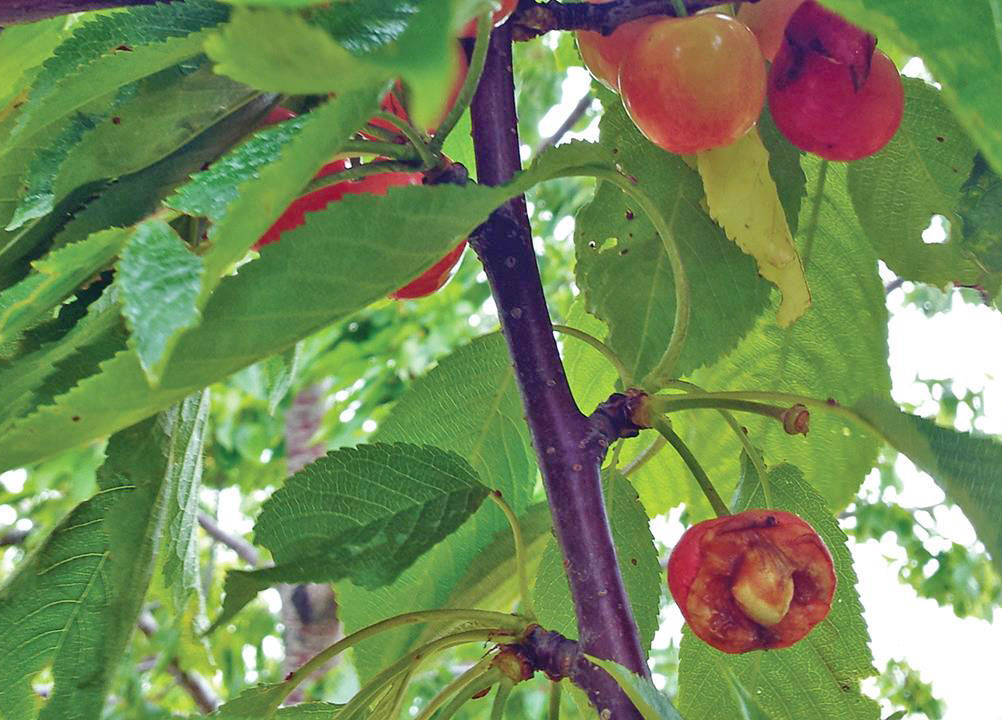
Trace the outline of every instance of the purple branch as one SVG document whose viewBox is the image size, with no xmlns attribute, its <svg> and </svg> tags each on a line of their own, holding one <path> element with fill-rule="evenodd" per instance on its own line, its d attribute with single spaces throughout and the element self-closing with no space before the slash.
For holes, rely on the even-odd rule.
<svg viewBox="0 0 1002 720">
<path fill-rule="evenodd" d="M 542 2 L 522 4 L 507 22 L 513 26 L 513 39 L 517 41 L 528 40 L 554 30 L 587 30 L 607 35 L 611 33 L 622 24 L 649 16 L 676 16 L 672 0 L 617 0 L 601 3 L 589 2 L 567 3 L 556 0 Z M 690 14 L 720 4 L 720 0 L 683 0 Z"/>
<path fill-rule="evenodd" d="M 107 8 L 128 6 L 149 5 L 168 0 L 0 0 L 0 26 L 32 22 L 47 18 L 73 13 Z"/>
<path fill-rule="evenodd" d="M 617 436 L 606 413 L 592 421 L 578 410 L 570 391 L 558 353 L 536 263 L 524 198 L 519 197 L 501 206 L 475 234 L 471 242 L 485 267 L 512 359 L 534 445 L 549 498 L 556 535 L 562 549 L 577 616 L 581 646 L 587 653 L 613 660 L 643 676 L 649 676 L 629 602 L 622 581 L 605 509 L 600 479 L 600 464 L 609 442 Z M 485 69 L 471 107 L 474 143 L 479 181 L 490 186 L 505 183 L 521 168 L 513 85 L 510 24 L 493 31 Z M 593 666 L 581 676 L 581 684 L 599 711 L 607 710 L 618 720 L 641 717 L 612 678 Z"/>
</svg>

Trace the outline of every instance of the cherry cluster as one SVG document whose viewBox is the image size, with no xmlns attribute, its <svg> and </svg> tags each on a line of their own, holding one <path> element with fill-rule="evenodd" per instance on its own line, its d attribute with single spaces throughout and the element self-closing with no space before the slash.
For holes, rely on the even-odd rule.
<svg viewBox="0 0 1002 720">
<path fill-rule="evenodd" d="M 888 56 L 875 49 L 875 38 L 812 0 L 762 0 L 742 4 L 736 16 L 707 11 L 683 18 L 645 18 L 622 25 L 608 36 L 586 31 L 577 32 L 578 46 L 585 64 L 599 81 L 621 94 L 627 112 L 640 131 L 655 144 L 673 153 L 691 154 L 730 144 L 750 130 L 760 116 L 766 97 L 778 128 L 794 146 L 829 160 L 849 161 L 868 156 L 882 148 L 897 131 L 903 112 L 903 90 L 897 70 Z"/>
</svg>

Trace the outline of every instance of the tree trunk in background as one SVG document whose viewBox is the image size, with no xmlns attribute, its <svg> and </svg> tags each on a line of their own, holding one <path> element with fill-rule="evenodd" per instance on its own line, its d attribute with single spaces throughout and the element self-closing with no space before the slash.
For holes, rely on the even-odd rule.
<svg viewBox="0 0 1002 720">
<path fill-rule="evenodd" d="M 283 584 L 278 587 L 282 600 L 281 619 L 284 625 L 283 638 L 285 647 L 284 674 L 292 672 L 317 653 L 335 642 L 342 636 L 340 624 L 337 618 L 337 604 L 332 587 L 328 584 L 310 584 L 295 585 Z M 312 442 L 321 424 L 325 409 L 326 391 L 323 384 L 315 383 L 304 388 L 296 395 L 286 415 L 285 429 L 288 471 L 290 476 L 326 453 L 324 442 Z M 294 704 L 303 701 L 303 685 L 286 699 L 286 704 Z M 319 677 L 337 662 L 336 658 L 315 673 L 313 677 Z"/>
</svg>

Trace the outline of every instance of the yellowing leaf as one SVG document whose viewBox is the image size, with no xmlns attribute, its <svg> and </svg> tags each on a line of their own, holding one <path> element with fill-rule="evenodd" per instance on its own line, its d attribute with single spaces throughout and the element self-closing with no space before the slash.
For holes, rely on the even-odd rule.
<svg viewBox="0 0 1002 720">
<path fill-rule="evenodd" d="M 698 169 L 702 178 L 710 216 L 723 227 L 727 235 L 744 252 L 754 257 L 761 275 L 775 285 L 783 295 L 776 320 L 782 326 L 789 326 L 803 314 L 811 303 L 810 291 L 775 185 L 768 168 L 769 157 L 757 130 L 753 130 L 730 145 L 700 153 L 697 158 Z"/>
</svg>

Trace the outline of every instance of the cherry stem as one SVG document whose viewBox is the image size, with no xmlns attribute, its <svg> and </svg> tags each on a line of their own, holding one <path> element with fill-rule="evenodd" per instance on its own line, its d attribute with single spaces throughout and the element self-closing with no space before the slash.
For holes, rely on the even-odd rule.
<svg viewBox="0 0 1002 720">
<path fill-rule="evenodd" d="M 429 169 L 437 164 L 436 156 L 419 132 L 407 121 L 391 113 L 382 110 L 376 113 L 376 117 L 385 121 L 396 127 L 407 140 L 421 159 L 422 169 Z"/>
<path fill-rule="evenodd" d="M 761 453 L 754 447 L 745 431 L 730 411 L 723 409 L 718 409 L 718 411 L 739 441 L 756 470 L 761 486 L 762 484 L 766 507 L 772 507 L 771 494 L 768 473 Z M 681 389 L 689 393 L 695 392 L 706 393 L 704 389 L 693 383 L 679 380 L 675 380 L 668 383 L 665 387 Z"/>
<path fill-rule="evenodd" d="M 632 376 L 615 352 L 605 343 L 587 332 L 561 324 L 553 324 L 554 331 L 573 337 L 584 342 L 603 355 L 615 369 L 620 379 L 623 388 L 630 388 L 633 384 Z"/>
<path fill-rule="evenodd" d="M 639 469 L 653 458 L 664 448 L 666 441 L 664 437 L 658 435 L 654 441 L 639 455 L 626 465 L 621 472 L 624 476 L 628 476 Z"/>
<path fill-rule="evenodd" d="M 445 141 L 471 103 L 478 87 L 485 65 L 492 27 L 493 12 L 487 12 L 478 19 L 476 36 L 472 54 L 469 61 L 467 73 L 455 102 L 435 132 L 431 142 L 431 150 L 436 154 L 440 152 Z"/>
<path fill-rule="evenodd" d="M 521 599 L 522 616 L 534 621 L 535 616 L 530 593 L 527 572 L 527 561 L 523 536 L 518 518 L 512 509 L 501 496 L 500 492 L 495 490 L 489 493 L 489 498 L 503 511 L 512 531 Z"/>
<path fill-rule="evenodd" d="M 729 509 L 722 499 L 704 470 L 694 455 L 682 439 L 673 430 L 667 418 L 659 415 L 651 419 L 653 426 L 667 441 L 674 448 L 691 472 L 704 495 L 719 518 L 731 514 Z"/>
<path fill-rule="evenodd" d="M 688 393 L 681 395 L 662 395 L 652 396 L 649 400 L 651 411 L 665 414 L 679 410 L 700 409 L 730 410 L 750 413 L 772 418 L 782 422 L 784 413 L 789 410 L 789 406 L 784 407 L 769 404 L 755 400 L 733 397 L 723 397 L 724 393 Z"/>
<path fill-rule="evenodd" d="M 455 678 L 431 699 L 415 720 L 429 720 L 451 697 L 462 689 L 469 685 L 470 681 L 478 678 L 486 673 L 494 659 L 494 655 L 488 655 L 475 664 L 466 671 Z"/>
<path fill-rule="evenodd" d="M 672 0 L 672 5 L 675 11 L 676 17 L 686 17 L 689 13 L 687 9 L 683 0 Z"/>
<path fill-rule="evenodd" d="M 518 616 L 490 611 L 458 609 L 437 609 L 412 612 L 394 616 L 361 629 L 347 636 L 320 652 L 291 674 L 284 683 L 286 690 L 283 697 L 294 691 L 302 681 L 333 658 L 362 641 L 383 632 L 399 627 L 414 624 L 434 622 L 471 622 L 485 625 L 491 628 L 490 632 L 506 632 L 514 635 L 522 632 L 530 625 L 527 620 Z"/>
<path fill-rule="evenodd" d="M 503 720 L 505 708 L 509 697 L 515 684 L 509 678 L 503 677 L 499 683 L 492 705 L 490 720 Z"/>
<path fill-rule="evenodd" d="M 562 690 L 561 681 L 552 681 L 550 687 L 549 699 L 547 720 L 559 720 L 560 716 L 560 707 Z"/>
<path fill-rule="evenodd" d="M 444 707 L 435 720 L 450 720 L 470 700 L 479 695 L 504 678 L 502 671 L 495 666 L 476 676 L 470 678 L 462 688 L 460 688 L 449 704 Z"/>
<path fill-rule="evenodd" d="M 444 636 L 425 644 L 411 651 L 373 677 L 371 681 L 360 689 L 342 709 L 338 716 L 339 720 L 356 720 L 364 715 L 367 708 L 383 688 L 394 681 L 398 675 L 408 671 L 411 667 L 437 652 L 464 644 L 497 640 L 497 632 L 489 630 L 472 630 Z"/>
</svg>

